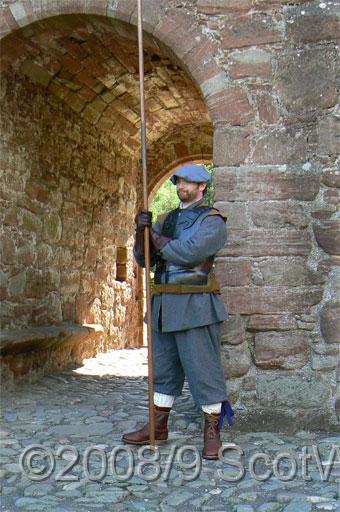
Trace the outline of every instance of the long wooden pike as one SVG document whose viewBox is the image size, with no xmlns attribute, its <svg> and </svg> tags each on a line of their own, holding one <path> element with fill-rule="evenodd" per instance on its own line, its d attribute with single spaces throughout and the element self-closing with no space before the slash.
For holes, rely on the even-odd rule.
<svg viewBox="0 0 340 512">
<path fill-rule="evenodd" d="M 150 445 L 155 446 L 155 432 L 154 409 L 154 375 L 153 366 L 152 343 L 151 293 L 150 278 L 150 244 L 149 246 L 150 234 L 149 229 L 145 229 L 144 236 L 145 258 L 146 303 L 147 309 L 147 335 L 148 357 L 149 410 L 150 440 Z M 140 101 L 141 123 L 141 153 L 143 176 L 143 203 L 144 209 L 148 210 L 147 166 L 146 143 L 145 103 L 144 102 L 144 63 L 143 40 L 142 13 L 142 0 L 137 0 L 138 8 L 138 40 L 139 62 Z"/>
</svg>

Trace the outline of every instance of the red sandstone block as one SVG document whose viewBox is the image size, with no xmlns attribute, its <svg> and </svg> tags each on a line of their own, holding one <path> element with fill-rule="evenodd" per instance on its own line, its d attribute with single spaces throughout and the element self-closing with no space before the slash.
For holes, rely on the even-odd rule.
<svg viewBox="0 0 340 512">
<path fill-rule="evenodd" d="M 306 42 L 313 42 L 325 40 L 332 40 L 336 41 L 340 36 L 339 20 L 337 18 L 335 12 L 330 15 L 321 13 L 306 13 L 302 15 L 296 12 L 296 15 L 291 17 L 290 22 L 286 22 L 286 30 L 289 40 L 299 43 Z"/>
<path fill-rule="evenodd" d="M 220 256 L 250 256 L 254 257 L 265 256 L 304 256 L 309 254 L 313 246 L 310 233 L 300 230 L 291 228 L 286 230 L 281 229 L 273 232 L 272 231 L 244 230 L 234 230 L 231 225 L 229 229 L 229 241 L 220 251 Z"/>
<path fill-rule="evenodd" d="M 322 181 L 326 186 L 331 187 L 336 187 L 340 188 L 340 170 L 325 170 L 323 173 L 322 177 Z"/>
<path fill-rule="evenodd" d="M 177 56 L 181 58 L 196 46 L 197 42 L 195 38 L 198 37 L 202 37 L 201 31 L 192 21 L 192 16 L 172 11 L 164 16 L 155 28 L 154 36 L 159 38 L 164 43 L 170 46 Z"/>
<path fill-rule="evenodd" d="M 183 61 L 198 84 L 199 84 L 214 76 L 220 72 L 220 70 L 214 58 L 218 50 L 218 44 L 201 34 L 192 49 L 183 55 Z"/>
<path fill-rule="evenodd" d="M 210 96 L 207 101 L 213 123 L 222 122 L 226 122 L 232 125 L 243 125 L 254 119 L 255 115 L 253 110 L 244 91 L 239 87 L 232 87 L 223 91 Z"/>
<path fill-rule="evenodd" d="M 260 315 L 254 314 L 249 318 L 249 322 L 247 326 L 247 330 L 252 331 L 284 331 L 297 328 L 297 322 L 292 314 L 276 315 Z"/>
<path fill-rule="evenodd" d="M 198 12 L 206 14 L 214 14 L 212 15 L 221 14 L 226 14 L 230 12 L 248 11 L 252 6 L 252 1 L 250 0 L 197 0 L 197 6 Z"/>
<path fill-rule="evenodd" d="M 311 307 L 321 301 L 323 294 L 323 288 L 318 286 L 302 287 L 286 287 L 282 286 L 264 287 L 244 287 L 228 287 L 222 288 L 222 295 L 227 311 L 231 314 L 271 314 L 294 313 L 303 313 Z"/>
<path fill-rule="evenodd" d="M 225 201 L 226 199 L 236 201 L 263 200 L 278 199 L 276 200 L 291 199 L 295 199 L 305 201 L 310 201 L 314 199 L 319 192 L 320 182 L 320 177 L 315 174 L 309 174 L 292 170 L 281 171 L 274 167 L 270 167 L 263 171 L 254 169 L 250 167 L 241 167 L 241 169 L 236 168 L 228 171 L 221 169 L 215 169 L 215 176 L 216 183 L 215 194 L 215 201 Z"/>
<path fill-rule="evenodd" d="M 257 96 L 257 102 L 258 110 L 261 121 L 267 124 L 274 124 L 278 121 L 280 116 L 279 111 L 278 103 L 272 95 L 265 93 Z"/>
<path fill-rule="evenodd" d="M 333 255 L 340 255 L 340 219 L 333 219 L 331 220 L 326 220 L 320 224 L 314 224 L 313 229 L 315 237 L 318 243 L 326 253 Z"/>
<path fill-rule="evenodd" d="M 308 146 L 307 138 L 305 133 L 297 130 L 279 130 L 273 129 L 270 133 L 260 138 L 256 143 L 255 150 L 252 157 L 252 160 L 257 163 L 264 164 L 293 164 L 306 162 L 307 158 Z"/>
<path fill-rule="evenodd" d="M 251 48 L 245 50 L 233 52 L 230 57 L 231 68 L 230 73 L 231 78 L 235 79 L 247 77 L 258 77 L 266 79 L 270 79 L 272 75 L 271 57 L 270 53 L 258 48 Z"/>
<path fill-rule="evenodd" d="M 251 284 L 252 268 L 251 262 L 243 260 L 236 261 L 229 259 L 222 258 L 218 258 L 214 271 L 216 277 L 221 287 L 222 286 L 245 286 Z"/>
<path fill-rule="evenodd" d="M 225 24 L 225 27 L 221 29 L 222 40 L 221 45 L 223 49 L 237 48 L 281 41 L 283 37 L 283 35 L 276 25 L 275 21 L 269 16 L 262 14 L 256 14 L 252 15 L 242 15 Z"/>
<path fill-rule="evenodd" d="M 255 335 L 254 352 L 255 363 L 257 367 L 269 369 L 273 368 L 294 369 L 301 368 L 307 364 L 309 360 L 310 343 L 309 334 L 303 331 L 298 330 L 286 332 L 276 332 L 258 333 Z"/>
<path fill-rule="evenodd" d="M 214 157 L 214 164 L 218 166 L 228 166 L 239 165 L 244 162 L 250 150 L 249 130 L 238 128 L 233 129 L 219 130 L 214 130 L 214 149 L 213 153 Z"/>
</svg>

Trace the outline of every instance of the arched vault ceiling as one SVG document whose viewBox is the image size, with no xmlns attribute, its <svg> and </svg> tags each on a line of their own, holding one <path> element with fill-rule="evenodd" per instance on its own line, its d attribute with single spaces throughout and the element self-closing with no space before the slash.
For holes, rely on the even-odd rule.
<svg viewBox="0 0 340 512">
<path fill-rule="evenodd" d="M 137 35 L 136 28 L 123 22 L 99 16 L 85 15 L 68 15 L 48 18 L 25 27 L 11 34 L 2 40 L 1 70 L 7 72 L 14 72 L 19 75 L 24 75 L 66 104 L 83 119 L 95 126 L 101 131 L 109 132 L 115 140 L 122 143 L 129 152 L 135 155 L 139 152 L 140 127 Z M 210 122 L 209 114 L 200 94 L 186 73 L 172 61 L 157 40 L 145 33 L 145 100 L 147 116 L 147 130 L 148 142 L 152 145 L 176 126 L 187 125 L 205 125 Z"/>
</svg>

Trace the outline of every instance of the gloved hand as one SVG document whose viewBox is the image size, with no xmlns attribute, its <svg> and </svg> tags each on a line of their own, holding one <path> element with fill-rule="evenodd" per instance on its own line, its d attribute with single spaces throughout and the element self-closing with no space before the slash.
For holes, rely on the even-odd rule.
<svg viewBox="0 0 340 512">
<path fill-rule="evenodd" d="M 157 252 L 161 250 L 171 239 L 171 238 L 158 234 L 152 227 L 150 230 L 150 237 L 153 245 Z"/>
<path fill-rule="evenodd" d="M 137 253 L 140 257 L 144 257 L 145 253 L 144 242 L 144 231 L 146 227 L 152 227 L 152 212 L 145 210 L 147 209 L 142 209 L 135 217 L 136 228 L 135 243 L 135 249 Z"/>
<path fill-rule="evenodd" d="M 143 208 L 136 216 L 135 219 L 136 226 L 136 230 L 140 230 L 144 231 L 145 227 L 151 227 L 152 225 L 152 212 L 147 210 Z"/>
</svg>

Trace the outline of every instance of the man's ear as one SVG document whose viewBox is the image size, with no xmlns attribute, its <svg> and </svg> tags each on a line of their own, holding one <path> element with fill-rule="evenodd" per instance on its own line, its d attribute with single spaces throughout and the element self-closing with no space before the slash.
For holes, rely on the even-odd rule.
<svg viewBox="0 0 340 512">
<path fill-rule="evenodd" d="M 207 189 L 207 184 L 205 183 L 200 183 L 199 186 L 199 190 L 204 193 L 204 191 L 208 190 Z"/>
</svg>

